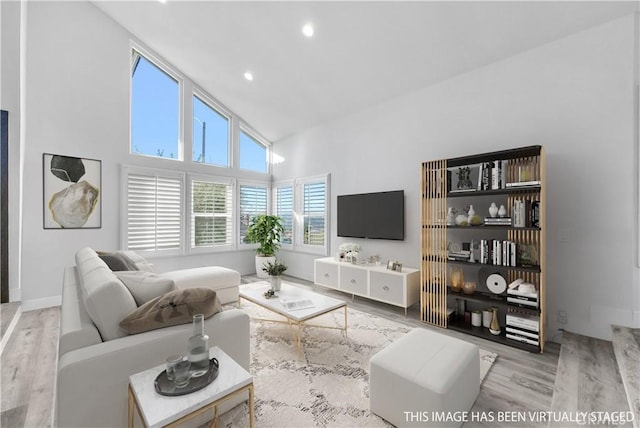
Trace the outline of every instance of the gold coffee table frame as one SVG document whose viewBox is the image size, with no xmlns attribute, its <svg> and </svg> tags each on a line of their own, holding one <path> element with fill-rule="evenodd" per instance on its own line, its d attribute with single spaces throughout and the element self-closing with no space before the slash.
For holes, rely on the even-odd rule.
<svg viewBox="0 0 640 428">
<path fill-rule="evenodd" d="M 254 428 L 254 389 L 253 382 L 243 387 L 232 392 L 227 395 L 192 412 L 166 425 L 165 428 L 174 427 L 212 409 L 214 410 L 214 417 L 209 427 L 213 428 L 217 425 L 218 417 L 218 405 L 231 398 L 246 391 L 249 391 L 249 423 L 250 428 Z M 146 424 L 140 410 L 140 406 L 133 392 L 130 383 L 128 389 L 128 428 L 134 428 L 134 407 L 137 411 L 137 413 L 144 426 Z"/>
<path fill-rule="evenodd" d="M 301 311 L 289 311 L 284 308 L 281 309 L 267 304 L 266 299 L 257 298 L 248 294 L 241 289 L 238 299 L 238 307 L 242 298 L 261 307 L 285 318 L 285 320 L 281 320 L 264 318 L 251 318 L 255 320 L 285 324 L 289 325 L 292 339 L 296 346 L 296 352 L 299 359 L 301 355 L 302 343 L 302 332 L 304 327 L 310 327 L 337 330 L 343 331 L 346 339 L 348 336 L 348 326 L 347 303 L 336 299 L 326 297 L 312 291 L 304 290 L 302 297 L 313 299 L 314 295 L 333 300 L 336 302 L 325 309 L 321 309 L 308 316 L 299 317 L 295 316 L 295 312 Z M 344 309 L 344 327 L 338 327 L 315 324 L 311 324 L 308 322 L 323 315 L 340 309 Z M 282 284 L 283 288 L 288 284 Z M 294 330 L 297 325 L 297 332 Z M 277 296 L 273 298 L 277 300 Z"/>
</svg>

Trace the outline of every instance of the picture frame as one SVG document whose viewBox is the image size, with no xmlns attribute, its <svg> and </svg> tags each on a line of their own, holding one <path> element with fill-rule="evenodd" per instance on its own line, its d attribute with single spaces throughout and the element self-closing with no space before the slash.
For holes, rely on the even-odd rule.
<svg viewBox="0 0 640 428">
<path fill-rule="evenodd" d="M 402 270 L 402 263 L 398 262 L 400 261 L 392 260 L 388 260 L 386 269 L 398 272 L 401 272 Z"/>
<path fill-rule="evenodd" d="M 101 160 L 46 153 L 43 153 L 43 229 L 94 229 L 101 228 Z"/>
<path fill-rule="evenodd" d="M 394 270 L 394 261 L 392 260 L 388 260 L 387 265 L 387 270 Z"/>
</svg>

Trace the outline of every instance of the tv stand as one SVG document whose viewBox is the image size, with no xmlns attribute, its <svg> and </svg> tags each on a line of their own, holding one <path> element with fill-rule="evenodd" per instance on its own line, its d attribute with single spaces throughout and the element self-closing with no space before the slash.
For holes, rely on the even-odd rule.
<svg viewBox="0 0 640 428">
<path fill-rule="evenodd" d="M 314 284 L 319 285 L 351 294 L 352 298 L 359 296 L 401 307 L 405 309 L 405 318 L 407 314 L 407 309 L 419 301 L 419 293 L 420 273 L 418 269 L 403 267 L 402 272 L 391 271 L 380 265 L 362 265 L 336 261 L 333 257 L 328 257 L 314 260 Z"/>
</svg>

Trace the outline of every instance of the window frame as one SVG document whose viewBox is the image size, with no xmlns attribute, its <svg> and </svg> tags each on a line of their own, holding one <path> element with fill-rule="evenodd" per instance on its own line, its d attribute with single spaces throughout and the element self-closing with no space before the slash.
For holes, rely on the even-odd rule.
<svg viewBox="0 0 640 428">
<path fill-rule="evenodd" d="M 236 249 L 236 227 L 237 219 L 235 215 L 236 207 L 235 208 L 236 179 L 233 177 L 224 177 L 211 175 L 195 174 L 187 174 L 186 191 L 186 199 L 188 206 L 186 215 L 189 217 L 185 219 L 185 248 L 187 254 L 199 254 L 223 252 L 228 252 Z M 193 211 L 192 186 L 193 181 L 198 181 L 218 184 L 231 185 L 231 208 L 230 212 L 232 224 L 231 227 L 231 240 L 229 244 L 215 246 L 208 246 L 198 247 L 192 246 L 192 239 L 193 227 L 192 223 Z"/>
<path fill-rule="evenodd" d="M 295 229 L 294 234 L 295 250 L 299 252 L 322 255 L 327 256 L 329 247 L 330 237 L 330 174 L 325 174 L 295 179 L 294 199 L 295 221 L 294 225 Z M 322 246 L 303 243 L 304 231 L 304 184 L 323 182 L 325 186 L 325 205 L 324 214 L 325 218 L 324 239 L 324 243 Z"/>
<path fill-rule="evenodd" d="M 281 188 L 291 188 L 292 194 L 292 209 L 291 213 L 292 219 L 292 231 L 291 229 L 292 237 L 291 244 L 287 244 L 281 243 L 281 249 L 291 251 L 295 251 L 296 235 L 297 237 L 296 228 L 297 218 L 296 211 L 296 189 L 294 180 L 286 180 L 284 181 L 280 181 L 272 184 L 271 198 L 272 200 L 272 209 L 273 215 L 278 215 L 277 191 Z"/>
<path fill-rule="evenodd" d="M 184 254 L 185 246 L 185 218 L 184 214 L 185 208 L 185 173 L 180 171 L 167 170 L 129 165 L 122 165 L 121 172 L 121 216 L 123 228 L 121 226 L 121 248 L 128 250 L 129 241 L 128 237 L 129 227 L 128 229 L 129 219 L 128 213 L 129 203 L 128 181 L 130 174 L 139 175 L 145 175 L 151 177 L 176 178 L 180 181 L 181 199 L 180 221 L 181 221 L 180 229 L 179 248 L 170 250 L 136 250 L 135 251 L 146 257 L 151 258 L 169 257 Z"/>
<path fill-rule="evenodd" d="M 191 116 L 192 120 L 191 127 L 191 153 L 189 160 L 191 164 L 200 165 L 213 168 L 222 168 L 226 170 L 232 169 L 234 165 L 234 161 L 233 148 L 234 144 L 233 119 L 234 115 L 212 97 L 198 87 L 193 86 L 191 92 Z M 221 165 L 197 162 L 193 160 L 193 138 L 194 132 L 193 123 L 195 120 L 195 116 L 193 110 L 193 98 L 196 97 L 202 102 L 221 116 L 227 119 L 228 124 L 227 145 L 227 165 Z"/>
<path fill-rule="evenodd" d="M 266 214 L 270 214 L 272 205 L 270 196 L 271 192 L 271 183 L 263 181 L 237 179 L 237 183 L 236 210 L 237 214 L 236 239 L 236 245 L 239 250 L 255 250 L 259 245 L 255 243 L 245 243 L 241 242 L 241 190 L 242 186 L 263 187 L 266 189 Z"/>
<path fill-rule="evenodd" d="M 129 70 L 129 154 L 132 156 L 182 162 L 185 158 L 185 129 L 184 125 L 185 111 L 184 101 L 185 95 L 184 84 L 184 80 L 182 76 L 179 72 L 146 49 L 137 43 L 131 41 L 130 46 L 131 64 Z M 132 132 L 133 122 L 132 118 L 133 104 L 133 70 L 139 57 L 143 57 L 148 61 L 173 79 L 177 81 L 178 85 L 178 137 L 177 158 L 163 157 L 141 153 L 135 153 L 133 150 L 133 137 Z"/>
<path fill-rule="evenodd" d="M 238 170 L 245 172 L 267 176 L 271 176 L 272 172 L 272 149 L 271 151 L 272 144 L 262 137 L 245 123 L 240 121 L 236 140 L 237 144 L 238 161 L 237 164 Z M 244 133 L 261 145 L 265 147 L 266 153 L 266 172 L 259 171 L 243 168 L 240 166 L 242 157 L 240 142 L 241 134 Z"/>
</svg>

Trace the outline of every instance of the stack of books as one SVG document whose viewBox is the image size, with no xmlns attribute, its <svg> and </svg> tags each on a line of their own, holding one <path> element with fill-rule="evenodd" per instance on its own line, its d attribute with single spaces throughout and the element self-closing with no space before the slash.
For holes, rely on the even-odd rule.
<svg viewBox="0 0 640 428">
<path fill-rule="evenodd" d="M 470 257 L 470 250 L 458 250 L 460 251 L 453 252 L 449 252 L 448 255 L 448 260 L 457 261 L 469 261 Z"/>
<path fill-rule="evenodd" d="M 478 183 L 477 189 L 481 190 L 502 189 L 506 188 L 506 173 L 508 164 L 508 160 L 494 160 L 496 161 L 482 163 L 479 168 Z"/>
<path fill-rule="evenodd" d="M 539 303 L 538 292 L 536 291 L 532 293 L 524 292 L 519 290 L 517 286 L 516 288 L 509 288 L 507 291 L 507 302 L 518 305 L 522 307 L 533 309 L 537 309 L 539 307 Z"/>
<path fill-rule="evenodd" d="M 506 314 L 506 337 L 509 339 L 514 340 L 536 346 L 539 346 L 539 317 L 513 312 L 511 312 Z"/>
<path fill-rule="evenodd" d="M 513 204 L 512 210 L 513 222 L 513 227 L 539 227 L 540 220 L 539 219 L 540 205 L 539 201 L 524 200 L 516 199 Z"/>
<path fill-rule="evenodd" d="M 510 226 L 512 225 L 512 221 L 511 217 L 485 217 L 484 221 L 484 225 L 487 226 L 493 225 Z"/>
<path fill-rule="evenodd" d="M 480 240 L 480 263 L 513 267 L 517 266 L 517 245 L 514 241 L 506 240 L 494 240 L 490 239 L 486 240 Z"/>
</svg>

